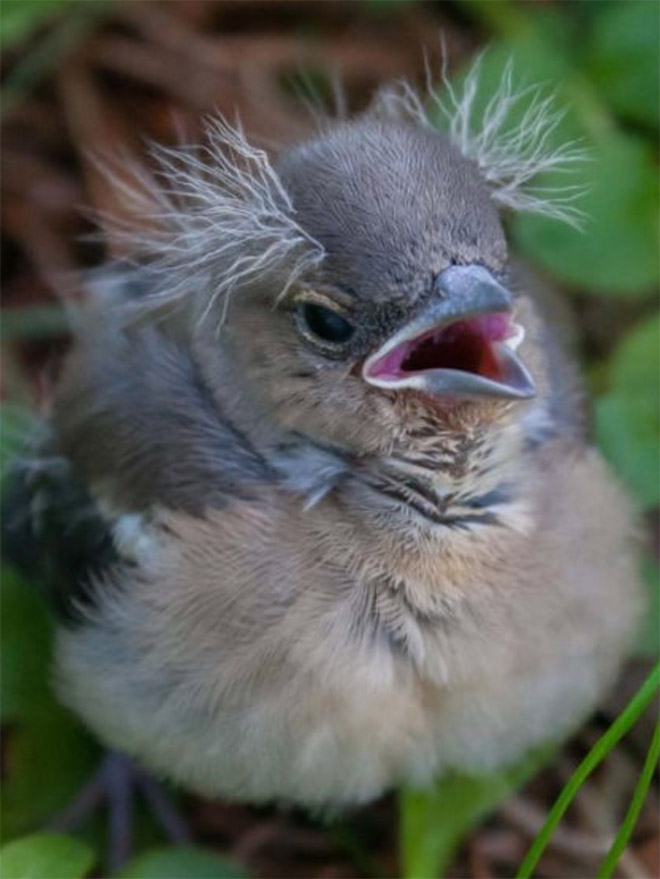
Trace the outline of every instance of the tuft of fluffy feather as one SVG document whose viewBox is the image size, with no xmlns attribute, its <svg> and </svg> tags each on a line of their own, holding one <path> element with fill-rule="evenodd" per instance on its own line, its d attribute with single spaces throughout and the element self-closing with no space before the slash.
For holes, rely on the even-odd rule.
<svg viewBox="0 0 660 879">
<path fill-rule="evenodd" d="M 544 215 L 579 227 L 583 214 L 573 203 L 583 194 L 580 186 L 534 186 L 532 181 L 546 171 L 567 171 L 573 165 L 588 158 L 586 151 L 575 141 L 556 146 L 551 144 L 552 136 L 566 112 L 555 107 L 554 95 L 544 95 L 542 87 L 534 85 L 516 89 L 513 79 L 514 68 L 511 59 L 507 62 L 498 87 L 482 111 L 477 112 L 483 57 L 482 53 L 473 64 L 459 88 L 452 84 L 443 65 L 441 80 L 442 95 L 433 84 L 431 74 L 427 65 L 427 94 L 422 96 L 404 79 L 384 89 L 377 98 L 373 112 L 394 118 L 405 118 L 424 128 L 437 128 L 431 117 L 437 114 L 446 125 L 450 141 L 467 158 L 475 162 L 491 188 L 494 201 L 512 210 Z M 521 117 L 514 122 L 513 118 L 518 112 Z"/>
<path fill-rule="evenodd" d="M 293 205 L 265 151 L 249 144 L 239 123 L 233 126 L 221 118 L 207 119 L 203 146 L 151 147 L 156 169 L 153 176 L 133 163 L 129 180 L 105 166 L 102 170 L 127 201 L 128 219 L 106 218 L 110 236 L 135 255 L 147 258 L 147 271 L 155 275 L 154 291 L 140 304 L 148 307 L 171 304 L 193 297 L 199 303 L 198 318 L 200 322 L 219 309 L 218 328 L 224 323 L 231 296 L 240 286 L 266 279 L 279 281 L 278 297 L 282 297 L 293 283 L 319 263 L 325 254 L 322 247 L 295 222 Z"/>
</svg>

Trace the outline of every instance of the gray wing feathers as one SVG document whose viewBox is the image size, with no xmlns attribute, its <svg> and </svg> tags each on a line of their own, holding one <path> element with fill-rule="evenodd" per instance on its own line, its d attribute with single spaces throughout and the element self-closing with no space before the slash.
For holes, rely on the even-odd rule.
<svg viewBox="0 0 660 879">
<path fill-rule="evenodd" d="M 211 506 L 223 506 L 229 497 L 248 497 L 271 476 L 268 466 L 234 427 L 227 422 L 188 349 L 166 330 L 149 327 L 116 328 L 110 332 L 107 326 L 99 333 L 92 331 L 82 340 L 68 365 L 55 413 L 55 422 L 62 449 L 89 486 L 120 510 L 140 511 L 156 504 L 196 514 Z"/>
</svg>

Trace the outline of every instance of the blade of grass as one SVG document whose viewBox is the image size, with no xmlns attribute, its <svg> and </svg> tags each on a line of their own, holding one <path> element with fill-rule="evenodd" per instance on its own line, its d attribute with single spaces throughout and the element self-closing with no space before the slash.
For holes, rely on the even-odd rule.
<svg viewBox="0 0 660 879">
<path fill-rule="evenodd" d="M 597 879 L 609 879 L 612 875 L 621 855 L 627 846 L 646 798 L 660 755 L 660 721 L 658 721 L 648 753 L 641 773 L 637 782 L 629 808 L 610 849 L 604 859 L 597 875 Z"/>
<path fill-rule="evenodd" d="M 660 661 L 651 673 L 637 693 L 605 733 L 596 743 L 575 771 L 562 791 L 550 812 L 546 822 L 534 841 L 517 874 L 515 879 L 530 879 L 532 872 L 559 822 L 582 785 L 594 769 L 634 724 L 653 699 L 660 686 Z"/>
</svg>

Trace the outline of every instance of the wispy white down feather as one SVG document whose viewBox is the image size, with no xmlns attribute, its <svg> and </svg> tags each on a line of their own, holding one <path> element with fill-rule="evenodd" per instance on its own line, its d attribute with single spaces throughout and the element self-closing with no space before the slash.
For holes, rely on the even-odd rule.
<svg viewBox="0 0 660 879">
<path fill-rule="evenodd" d="M 323 259 L 324 249 L 300 227 L 294 218 L 294 207 L 265 151 L 248 144 L 240 124 L 232 125 L 220 118 L 206 122 L 204 146 L 169 148 L 156 146 L 151 150 L 157 166 L 153 177 L 143 168 L 132 167 L 129 181 L 105 167 L 105 172 L 128 204 L 129 220 L 110 218 L 110 234 L 134 253 L 148 257 L 148 270 L 157 275 L 156 293 L 146 299 L 146 306 L 173 303 L 193 296 L 198 304 L 199 321 L 218 312 L 218 327 L 224 321 L 232 294 L 240 287 L 264 279 L 278 282 L 274 297 L 282 297 L 291 285 Z"/>
<path fill-rule="evenodd" d="M 564 171 L 587 158 L 587 152 L 575 141 L 553 146 L 552 137 L 565 113 L 556 107 L 554 95 L 548 95 L 538 86 L 518 88 L 513 84 L 513 61 L 507 61 L 498 87 L 482 111 L 477 111 L 483 55 L 473 64 L 459 88 L 451 83 L 444 67 L 442 73 L 442 94 L 433 84 L 431 74 L 427 67 L 427 95 L 421 96 L 407 81 L 399 81 L 380 92 L 374 111 L 392 117 L 405 118 L 424 128 L 435 128 L 434 120 L 445 123 L 451 143 L 467 158 L 475 162 L 491 187 L 494 201 L 512 210 L 545 215 L 578 227 L 584 214 L 573 204 L 584 192 L 580 186 L 534 186 L 533 180 L 547 171 Z M 521 117 L 513 123 L 513 116 L 524 106 Z"/>
</svg>

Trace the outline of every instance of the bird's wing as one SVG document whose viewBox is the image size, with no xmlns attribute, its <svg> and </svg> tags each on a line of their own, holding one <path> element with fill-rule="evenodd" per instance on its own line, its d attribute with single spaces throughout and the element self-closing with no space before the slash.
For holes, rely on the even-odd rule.
<svg viewBox="0 0 660 879">
<path fill-rule="evenodd" d="M 269 467 L 224 415 L 195 362 L 194 354 L 177 328 L 166 322 L 156 325 L 124 320 L 113 307 L 102 307 L 80 326 L 76 345 L 65 369 L 47 437 L 28 449 L 14 467 L 3 502 L 4 554 L 47 591 L 57 607 L 65 610 L 87 596 L 89 583 L 117 563 L 134 563 L 125 557 L 121 536 L 127 524 L 160 508 L 195 515 L 259 496 L 261 490 L 274 479 Z"/>
<path fill-rule="evenodd" d="M 56 452 L 52 435 L 45 430 L 13 463 L 3 482 L 2 517 L 2 559 L 20 571 L 28 582 L 42 591 L 58 614 L 66 618 L 70 616 L 74 607 L 84 604 L 92 579 L 119 560 L 112 540 L 110 524 L 103 518 L 95 502 L 76 475 L 70 462 Z"/>
<path fill-rule="evenodd" d="M 167 323 L 124 324 L 111 318 L 91 322 L 80 337 L 65 370 L 55 410 L 54 423 L 60 447 L 86 485 L 111 509 L 126 512 L 143 512 L 157 506 L 198 514 L 209 508 L 225 507 L 227 500 L 252 497 L 274 477 L 267 464 L 238 429 L 230 423 L 198 365 L 190 342 Z"/>
</svg>

